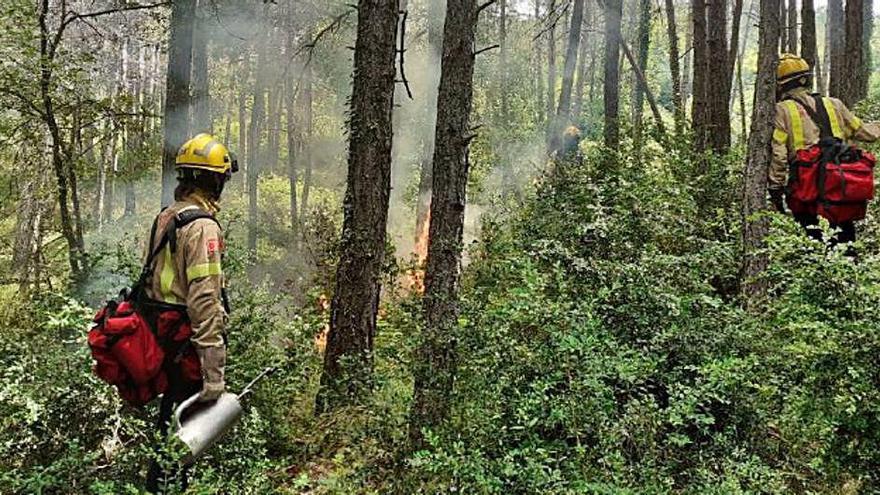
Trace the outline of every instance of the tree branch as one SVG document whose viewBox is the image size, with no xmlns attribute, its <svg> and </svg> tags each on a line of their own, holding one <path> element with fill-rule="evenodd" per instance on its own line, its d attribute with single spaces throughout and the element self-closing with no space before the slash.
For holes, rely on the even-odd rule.
<svg viewBox="0 0 880 495">
<path fill-rule="evenodd" d="M 498 48 L 501 46 L 499 44 L 496 44 L 489 46 L 476 51 L 473 54 L 474 57 L 484 52 L 494 49 Z"/>
<path fill-rule="evenodd" d="M 478 15 L 484 10 L 497 2 L 497 0 L 487 0 L 487 1 L 480 5 L 477 9 L 477 13 Z"/>
</svg>

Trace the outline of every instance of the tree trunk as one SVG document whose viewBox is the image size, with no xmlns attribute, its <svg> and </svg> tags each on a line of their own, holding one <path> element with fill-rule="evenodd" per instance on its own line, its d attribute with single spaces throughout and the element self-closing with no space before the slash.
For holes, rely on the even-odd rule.
<svg viewBox="0 0 880 495">
<path fill-rule="evenodd" d="M 873 34 L 873 23 L 874 19 L 873 6 L 873 0 L 861 0 L 863 4 L 863 27 L 861 35 L 862 46 L 861 47 L 861 70 L 859 73 L 859 78 L 857 96 L 858 100 L 867 99 L 872 68 L 872 63 L 871 46 Z"/>
<path fill-rule="evenodd" d="M 262 33 L 258 39 L 258 58 L 255 79 L 253 89 L 253 104 L 249 129 L 247 186 L 248 196 L 248 225 L 247 248 L 251 257 L 256 257 L 258 222 L 259 224 L 258 203 L 258 183 L 263 157 L 261 143 L 264 131 L 266 114 L 266 105 L 265 101 L 268 53 L 268 35 Z M 263 20 L 267 19 L 264 15 Z"/>
<path fill-rule="evenodd" d="M 469 120 L 473 96 L 474 57 L 472 53 L 478 14 L 476 0 L 448 0 L 443 46 L 442 71 L 437 105 L 438 111 L 434 158 L 433 200 L 431 206 L 430 235 L 425 284 L 424 313 L 424 328 L 415 366 L 415 382 L 409 433 L 413 450 L 424 448 L 423 431 L 441 427 L 449 415 L 455 371 L 455 336 L 458 317 L 458 296 L 468 167 L 468 146 L 472 138 Z"/>
<path fill-rule="evenodd" d="M 210 95 L 208 65 L 208 21 L 206 17 L 209 13 L 210 5 L 204 0 L 199 0 L 195 15 L 192 40 L 192 134 L 203 133 L 213 133 L 212 120 L 210 105 Z"/>
<path fill-rule="evenodd" d="M 845 51 L 846 55 L 843 65 L 842 85 L 839 89 L 840 93 L 838 97 L 848 106 L 854 105 L 866 96 L 867 88 L 867 80 L 864 85 L 865 95 L 862 94 L 862 81 L 865 71 L 863 56 L 863 50 L 864 10 L 863 0 L 847 0 L 845 8 Z"/>
<path fill-rule="evenodd" d="M 842 0 L 828 0 L 828 37 L 826 41 L 826 56 L 831 59 L 828 73 L 829 79 L 829 94 L 834 97 L 843 98 L 845 80 L 848 76 L 846 72 L 848 55 L 846 51 L 846 32 L 844 28 L 844 13 Z"/>
<path fill-rule="evenodd" d="M 581 29 L 581 34 L 580 49 L 578 57 L 578 73 L 574 97 L 574 103 L 571 118 L 573 122 L 580 122 L 583 109 L 584 93 L 585 82 L 588 76 L 588 69 L 592 69 L 589 64 L 590 44 L 590 33 L 593 23 L 593 10 L 590 6 L 590 2 L 585 5 L 585 16 L 584 23 Z"/>
<path fill-rule="evenodd" d="M 787 26 L 788 32 L 788 52 L 795 54 L 798 53 L 799 46 L 798 37 L 798 17 L 797 0 L 788 0 Z"/>
<path fill-rule="evenodd" d="M 372 355 L 380 291 L 380 278 L 384 260 L 389 197 L 392 143 L 392 123 L 398 13 L 398 0 L 360 0 L 358 4 L 357 38 L 355 43 L 353 87 L 349 121 L 350 133 L 347 187 L 344 202 L 344 218 L 335 291 L 331 307 L 331 318 L 320 388 L 316 403 L 316 411 L 323 412 L 348 404 L 357 403 L 369 391 L 372 372 Z"/>
<path fill-rule="evenodd" d="M 645 76 L 647 70 L 652 14 L 652 8 L 650 0 L 639 0 L 639 12 L 637 33 L 638 49 L 636 60 L 633 67 L 638 79 L 633 88 L 633 101 L 632 108 L 634 151 L 636 152 L 637 160 L 641 161 L 641 152 L 643 129 L 644 88 L 647 82 Z M 658 124 L 662 126 L 662 120 L 658 120 Z M 644 79 L 645 85 L 640 82 Z"/>
<path fill-rule="evenodd" d="M 550 122 L 555 110 L 556 72 L 556 32 L 555 25 L 557 20 L 553 15 L 556 10 L 556 0 L 549 0 L 548 17 L 548 22 L 552 23 L 548 30 L 547 36 L 548 50 L 548 65 L 547 86 L 546 109 L 546 116 L 547 122 Z"/>
<path fill-rule="evenodd" d="M 743 252 L 741 266 L 741 288 L 749 307 L 759 307 L 758 302 L 767 290 L 766 283 L 759 278 L 769 263 L 765 248 L 765 240 L 768 230 L 767 218 L 756 218 L 756 214 L 766 209 L 767 202 L 766 198 L 768 165 L 771 160 L 771 137 L 773 132 L 775 109 L 776 70 L 781 23 L 779 17 L 779 0 L 760 0 L 759 52 L 759 65 L 756 83 L 755 106 L 753 111 L 747 161 L 745 166 L 742 211 Z"/>
<path fill-rule="evenodd" d="M 684 129 L 685 118 L 684 114 L 685 110 L 683 101 L 682 84 L 679 63 L 679 57 L 678 40 L 674 1 L 672 0 L 665 0 L 665 5 L 667 24 L 667 32 L 669 43 L 669 63 L 672 86 L 672 97 L 674 109 L 675 126 L 676 134 L 681 134 Z"/>
<path fill-rule="evenodd" d="M 621 30 L 622 0 L 605 0 L 604 4 L 605 18 L 605 41 L 604 74 L 603 86 L 604 90 L 604 145 L 611 150 L 616 150 L 619 146 L 619 73 Z"/>
<path fill-rule="evenodd" d="M 187 139 L 190 127 L 189 119 L 191 103 L 190 90 L 192 59 L 193 29 L 195 10 L 195 0 L 178 0 L 173 3 L 170 25 L 170 33 L 166 80 L 162 174 L 162 191 L 161 204 L 166 206 L 172 203 L 176 179 L 174 168 L 176 155 L 180 147 Z"/>
<path fill-rule="evenodd" d="M 432 183 L 433 179 L 432 170 L 432 162 L 434 150 L 434 136 L 432 132 L 435 126 L 437 109 L 437 90 L 439 82 L 439 72 L 431 71 L 431 79 L 424 93 L 424 113 L 426 121 L 424 128 L 430 130 L 422 136 L 422 147 L 420 159 L 420 171 L 416 209 L 416 222 L 414 236 L 414 251 L 420 264 L 424 262 L 427 256 L 427 242 Z M 438 67 L 441 62 L 443 34 L 443 27 L 439 20 L 443 18 L 442 3 L 438 1 L 432 1 L 430 5 L 428 31 L 427 55 L 432 67 Z M 539 66 L 538 83 L 543 84 Z M 539 47 L 537 51 L 539 55 L 541 51 Z M 542 108 L 539 113 L 544 113 Z"/>
<path fill-rule="evenodd" d="M 683 106 L 686 110 L 689 101 L 693 93 L 693 83 L 692 72 L 694 51 L 694 45 L 693 41 L 694 35 L 694 17 L 692 8 L 688 10 L 687 23 L 687 27 L 685 37 L 685 51 L 682 72 L 682 98 Z"/>
<path fill-rule="evenodd" d="M 242 175 L 242 181 L 246 183 L 246 178 L 248 167 L 247 158 L 249 153 L 247 127 L 247 93 L 245 90 L 248 84 L 250 68 L 250 57 L 247 49 L 242 49 L 242 67 L 238 76 L 238 153 Z"/>
<path fill-rule="evenodd" d="M 302 195 L 300 213 L 301 218 L 307 217 L 312 182 L 313 162 L 312 150 L 313 128 L 313 75 L 311 65 L 305 67 L 303 76 L 302 103 L 303 109 L 302 152 L 304 167 L 304 171 Z"/>
<path fill-rule="evenodd" d="M 537 114 L 537 121 L 540 122 L 546 117 L 545 110 L 547 107 L 545 101 L 544 76 L 543 73 L 544 68 L 543 59 L 543 50 L 540 41 L 536 41 L 535 44 L 536 63 L 535 68 L 536 92 L 538 100 Z M 541 25 L 540 8 L 543 0 L 534 0 L 534 12 L 536 27 L 539 32 L 542 28 Z"/>
<path fill-rule="evenodd" d="M 787 52 L 788 48 L 788 18 L 787 5 L 785 0 L 781 0 L 779 4 L 780 32 L 780 52 Z"/>
<path fill-rule="evenodd" d="M 287 74 L 284 80 L 286 117 L 287 151 L 287 169 L 290 191 L 289 196 L 290 202 L 289 206 L 291 237 L 294 253 L 298 252 L 299 238 L 299 224 L 297 191 L 298 177 L 296 165 L 296 115 L 294 79 L 291 74 Z M 289 60 L 295 52 L 295 33 L 293 24 L 293 3 L 291 0 L 288 15 L 285 54 Z"/>
<path fill-rule="evenodd" d="M 802 0 L 801 19 L 801 45 L 800 52 L 801 56 L 810 66 L 815 72 L 815 79 L 820 87 L 820 92 L 822 92 L 821 85 L 822 78 L 821 73 L 821 64 L 818 64 L 815 12 L 813 0 Z"/>
<path fill-rule="evenodd" d="M 648 102 L 658 128 L 661 134 L 665 134 L 665 127 L 662 120 L 662 116 L 659 111 L 659 108 L 654 97 L 649 88 L 646 76 L 638 66 L 638 63 L 626 43 L 621 38 L 621 47 L 633 70 L 636 80 L 635 82 L 641 89 L 643 97 L 647 97 Z"/>
<path fill-rule="evenodd" d="M 691 0 L 692 15 L 693 45 L 692 55 L 693 59 L 692 66 L 693 102 L 691 108 L 692 116 L 691 116 L 693 131 L 695 135 L 695 143 L 697 150 L 702 151 L 706 149 L 708 140 L 707 119 L 710 104 L 708 90 L 709 78 L 713 76 L 717 77 L 717 70 L 710 70 L 710 62 L 711 56 L 708 46 L 707 8 L 706 0 Z"/>
<path fill-rule="evenodd" d="M 571 99 L 578 53 L 583 22 L 584 0 L 574 0 L 564 61 L 562 84 L 558 105 L 548 141 L 548 151 L 553 152 L 560 149 L 562 141 L 562 132 L 564 127 L 571 123 Z"/>
<path fill-rule="evenodd" d="M 39 84 L 44 122 L 49 131 L 49 143 L 52 165 L 57 180 L 57 196 L 59 207 L 62 232 L 68 246 L 68 260 L 70 267 L 71 275 L 74 280 L 80 280 L 82 273 L 85 253 L 76 233 L 75 221 L 71 215 L 69 200 L 70 192 L 68 154 L 65 153 L 63 139 L 60 128 L 56 119 L 54 102 L 52 95 L 53 60 L 55 47 L 50 40 L 50 34 L 48 30 L 47 19 L 49 12 L 49 0 L 41 0 L 41 7 L 39 13 L 40 37 L 40 75 Z"/>
</svg>

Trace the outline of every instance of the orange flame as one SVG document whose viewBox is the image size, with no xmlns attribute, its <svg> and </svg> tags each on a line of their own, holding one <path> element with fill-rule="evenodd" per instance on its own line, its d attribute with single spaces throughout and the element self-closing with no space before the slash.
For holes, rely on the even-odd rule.
<svg viewBox="0 0 880 495">
<path fill-rule="evenodd" d="M 420 293 L 424 292 L 425 263 L 427 258 L 430 221 L 431 214 L 429 209 L 426 213 L 424 220 L 419 227 L 416 237 L 413 253 L 415 255 L 417 264 L 408 275 L 408 285 L 413 292 Z"/>
</svg>

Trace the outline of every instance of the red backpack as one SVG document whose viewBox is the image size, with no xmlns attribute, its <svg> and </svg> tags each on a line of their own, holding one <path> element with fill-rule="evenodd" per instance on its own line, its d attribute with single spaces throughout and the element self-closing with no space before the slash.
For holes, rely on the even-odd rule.
<svg viewBox="0 0 880 495">
<path fill-rule="evenodd" d="M 865 218 L 868 202 L 874 197 L 874 180 L 873 171 L 876 160 L 873 154 L 847 144 L 833 135 L 829 117 L 821 96 L 815 94 L 816 110 L 801 105 L 820 129 L 820 143 L 797 151 L 790 165 L 789 182 L 787 188 L 787 203 L 793 213 L 820 215 L 834 224 Z"/>
<path fill-rule="evenodd" d="M 93 369 L 96 375 L 116 388 L 124 400 L 134 406 L 142 406 L 167 390 L 170 373 L 182 380 L 197 382 L 202 381 L 199 358 L 190 342 L 192 330 L 184 305 L 170 304 L 148 298 L 143 290 L 153 274 L 157 257 L 167 245 L 174 252 L 176 248 L 176 234 L 178 229 L 200 218 L 216 219 L 206 212 L 196 209 L 179 212 L 165 231 L 158 245 L 150 252 L 137 283 L 129 290 L 123 290 L 118 300 L 110 300 L 96 315 L 88 335 L 88 341 L 95 363 Z M 156 233 L 158 216 L 151 230 L 151 246 Z"/>
</svg>

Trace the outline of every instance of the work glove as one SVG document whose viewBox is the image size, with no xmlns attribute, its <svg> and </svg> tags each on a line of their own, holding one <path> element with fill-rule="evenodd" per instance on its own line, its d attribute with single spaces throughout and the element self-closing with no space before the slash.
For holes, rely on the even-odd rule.
<svg viewBox="0 0 880 495">
<path fill-rule="evenodd" d="M 783 196 L 783 189 L 770 189 L 769 192 L 771 205 L 781 214 L 786 214 L 786 211 Z"/>
<path fill-rule="evenodd" d="M 217 347 L 211 347 L 197 348 L 197 353 L 200 359 L 203 386 L 199 396 L 198 401 L 205 402 L 217 400 L 225 390 L 224 371 L 226 360 L 226 348 L 222 345 Z"/>
</svg>

